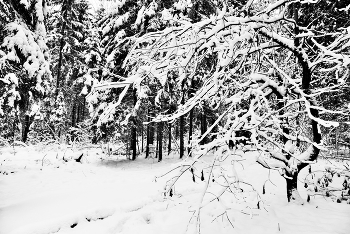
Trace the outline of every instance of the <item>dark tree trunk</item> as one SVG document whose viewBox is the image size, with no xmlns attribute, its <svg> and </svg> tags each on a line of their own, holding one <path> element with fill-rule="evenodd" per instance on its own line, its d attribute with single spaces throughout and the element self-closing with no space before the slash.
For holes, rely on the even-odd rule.
<svg viewBox="0 0 350 234">
<path fill-rule="evenodd" d="M 146 139 L 146 158 L 150 157 L 149 156 L 149 152 L 150 138 L 150 124 L 147 124 L 147 128 Z M 150 119 L 149 116 L 148 119 Z"/>
<path fill-rule="evenodd" d="M 75 127 L 76 125 L 76 106 L 75 102 L 73 102 L 72 115 L 72 121 L 71 119 L 72 123 L 72 126 Z"/>
<path fill-rule="evenodd" d="M 182 159 L 184 155 L 184 118 L 183 114 L 180 118 L 179 123 L 180 126 L 179 127 L 180 149 L 180 159 Z"/>
<path fill-rule="evenodd" d="M 178 139 L 179 137 L 179 125 L 180 124 L 176 124 L 175 131 L 175 139 Z M 178 121 L 176 122 L 178 123 Z"/>
<path fill-rule="evenodd" d="M 194 110 L 192 109 L 189 114 L 189 130 L 188 145 L 188 153 L 189 157 L 192 157 L 192 149 L 191 144 L 193 132 L 193 120 Z"/>
<path fill-rule="evenodd" d="M 26 143 L 25 142 L 27 141 L 29 132 L 30 131 L 30 127 L 32 123 L 34 120 L 34 116 L 24 115 L 24 117 L 22 119 L 22 134 L 21 138 L 22 142 Z"/>
<path fill-rule="evenodd" d="M 292 179 L 286 179 L 287 192 L 287 196 L 288 202 L 296 201 L 300 201 L 302 200 L 299 194 L 297 186 L 298 178 L 298 173 L 294 173 L 293 175 L 289 175 L 287 176 L 291 176 Z"/>
<path fill-rule="evenodd" d="M 144 128 L 142 124 L 141 129 L 141 152 L 144 152 Z"/>
<path fill-rule="evenodd" d="M 171 128 L 172 130 L 172 125 L 170 122 L 168 125 L 168 132 L 169 130 L 168 135 L 168 155 L 170 155 L 172 148 L 171 142 L 172 140 L 172 135 Z"/>
<path fill-rule="evenodd" d="M 92 140 L 92 144 L 97 144 L 98 140 L 97 131 L 97 127 L 95 126 L 92 127 L 93 136 Z"/>
<path fill-rule="evenodd" d="M 82 108 L 82 104 L 79 100 L 78 98 L 77 101 L 77 111 L 76 124 L 77 124 L 82 121 L 80 120 L 82 119 L 81 116 Z"/>
<path fill-rule="evenodd" d="M 132 142 L 128 141 L 127 140 L 126 153 L 128 155 L 129 159 L 131 159 L 130 152 L 130 143 Z"/>
<path fill-rule="evenodd" d="M 79 99 L 77 105 L 78 109 L 77 114 L 77 118 L 76 123 L 79 124 L 77 123 L 81 122 L 81 117 L 82 107 L 82 103 L 80 103 Z"/>
<path fill-rule="evenodd" d="M 159 150 L 158 152 L 159 146 L 159 139 L 157 134 L 156 138 L 156 142 L 155 153 L 155 158 L 158 158 L 158 154 Z M 158 128 L 157 131 L 155 132 L 158 132 Z"/>
<path fill-rule="evenodd" d="M 85 118 L 85 114 L 86 100 L 85 95 L 83 98 L 82 110 L 81 113 L 81 122 L 83 122 Z"/>
<path fill-rule="evenodd" d="M 207 112 L 205 107 L 204 106 L 201 115 L 200 113 L 201 127 L 201 135 L 203 135 L 207 130 Z M 208 143 L 208 138 L 207 136 L 199 143 L 202 145 Z"/>
<path fill-rule="evenodd" d="M 309 164 L 307 163 L 299 162 L 297 167 L 297 171 L 292 174 L 287 172 L 287 176 L 291 179 L 286 178 L 287 190 L 287 196 L 288 202 L 297 201 L 303 202 L 298 191 L 297 185 L 298 175 L 301 170 Z M 304 57 L 296 51 L 293 51 L 298 59 L 298 63 L 302 66 L 302 88 L 306 94 L 310 94 L 310 84 L 312 79 L 311 70 L 307 61 L 305 61 Z M 313 136 L 313 142 L 320 144 L 321 142 L 321 135 L 318 128 L 319 128 L 317 121 L 311 118 L 311 124 Z M 295 2 L 293 5 L 293 11 L 294 19 L 296 23 L 294 30 L 296 36 L 299 34 L 298 21 L 298 6 Z M 315 145 L 311 145 L 312 150 L 310 153 L 309 160 L 307 161 L 312 161 L 316 160 L 319 154 L 320 150 Z M 313 117 L 317 118 L 319 117 L 319 113 L 317 109 L 310 108 L 310 112 Z M 300 43 L 297 37 L 294 38 L 294 42 L 295 46 L 299 46 Z M 310 99 L 310 101 L 312 105 L 314 100 Z"/>
<path fill-rule="evenodd" d="M 132 121 L 133 124 L 131 130 L 131 135 L 132 133 L 131 139 L 132 157 L 131 159 L 134 160 L 136 159 L 137 151 L 137 129 L 136 120 L 136 116 L 133 116 Z M 134 105 L 136 105 L 137 100 L 136 89 L 134 89 L 133 92 Z"/>
<path fill-rule="evenodd" d="M 182 159 L 184 155 L 184 127 L 185 123 L 184 119 L 184 115 L 181 115 L 179 121 L 179 131 L 180 151 L 180 159 Z M 179 102 L 183 105 L 185 102 L 185 98 L 184 81 L 182 81 L 182 88 L 181 86 L 182 91 L 181 102 Z"/>
<path fill-rule="evenodd" d="M 146 158 L 150 157 L 149 156 L 149 145 L 153 145 L 154 143 L 154 129 L 153 125 L 155 125 L 149 121 L 151 121 L 152 114 L 153 114 L 151 110 L 149 108 L 148 111 L 148 120 L 149 124 L 147 126 L 147 135 L 146 152 Z"/>
<path fill-rule="evenodd" d="M 136 126 L 133 125 L 131 129 L 131 147 L 132 155 L 131 160 L 136 160 L 137 152 L 137 133 Z"/>
<path fill-rule="evenodd" d="M 287 198 L 288 202 L 297 201 L 302 201 L 298 192 L 297 185 L 297 180 L 299 172 L 299 169 L 292 174 L 287 172 L 287 176 L 290 178 L 286 178 L 286 186 Z M 296 3 L 295 2 L 292 6 L 293 14 L 296 24 L 297 24 L 298 20 L 298 11 Z M 294 30 L 295 36 L 294 40 L 294 44 L 296 47 L 299 46 L 299 41 L 296 36 L 297 35 L 299 34 L 299 30 L 297 25 L 296 26 L 295 24 Z M 281 109 L 285 106 L 284 105 L 283 97 L 281 96 L 276 97 L 281 100 L 278 105 L 278 108 Z M 283 133 L 288 134 L 289 134 L 289 129 L 285 127 L 282 127 Z M 286 143 L 288 139 L 283 135 L 282 140 L 284 144 Z M 283 153 L 287 155 L 287 159 L 290 159 L 290 157 L 286 151 L 282 150 Z M 279 114 L 283 116 L 284 112 L 282 109 Z"/>
<path fill-rule="evenodd" d="M 32 123 L 34 120 L 35 115 L 31 116 L 27 114 L 29 107 L 29 95 L 21 95 L 21 99 L 19 103 L 15 105 L 15 108 L 17 108 L 18 106 L 19 112 L 16 110 L 16 114 L 14 123 L 18 124 L 17 120 L 18 121 L 21 123 L 21 127 L 20 131 L 21 135 L 21 141 L 25 143 L 26 142 L 28 138 L 28 134 L 30 130 L 30 127 Z M 13 130 L 15 135 L 15 127 Z"/>
<path fill-rule="evenodd" d="M 156 124 L 152 123 L 150 125 L 150 144 L 152 144 L 153 146 L 154 142 L 155 130 L 155 125 Z"/>
<path fill-rule="evenodd" d="M 294 4 L 293 2 L 293 16 L 296 23 L 295 27 L 294 28 L 294 33 L 295 35 L 294 40 L 294 44 L 297 48 L 298 47 L 300 43 L 299 42 L 299 38 L 298 40 L 297 36 L 299 33 L 299 28 L 297 24 L 298 24 L 298 11 L 299 5 L 296 1 Z"/>
<path fill-rule="evenodd" d="M 157 138 L 158 142 L 158 162 L 162 161 L 162 154 L 163 156 L 162 152 L 163 144 L 162 145 L 163 139 L 163 122 L 160 122 L 157 124 L 158 126 Z"/>
</svg>

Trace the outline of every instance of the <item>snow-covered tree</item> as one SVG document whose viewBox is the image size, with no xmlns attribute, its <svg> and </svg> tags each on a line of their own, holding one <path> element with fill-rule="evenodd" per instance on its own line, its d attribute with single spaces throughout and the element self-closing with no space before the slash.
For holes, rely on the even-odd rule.
<svg viewBox="0 0 350 234">
<path fill-rule="evenodd" d="M 55 105 L 50 116 L 50 120 L 53 124 L 55 127 L 55 131 L 57 131 L 58 132 L 54 135 L 57 135 L 59 138 L 61 135 L 59 131 L 62 131 L 66 124 L 67 119 L 65 118 L 67 114 L 66 112 L 67 112 L 66 104 L 64 98 L 63 92 L 59 92 L 57 96 L 57 98 L 55 102 Z"/>
<path fill-rule="evenodd" d="M 103 88 L 110 87 L 102 85 L 105 82 L 121 82 L 129 73 L 129 69 L 124 69 L 123 66 L 124 61 L 130 49 L 137 39 L 148 32 L 156 32 L 167 27 L 177 26 L 181 25 L 181 21 L 195 22 L 203 18 L 207 18 L 216 11 L 214 2 L 210 1 L 176 1 L 115 1 L 114 8 L 110 8 L 107 15 L 100 20 L 100 25 L 103 38 L 101 43 L 104 48 L 104 57 L 108 60 L 100 82 L 99 87 Z M 105 90 L 99 94 L 96 90 L 90 96 L 95 104 L 95 110 L 99 110 L 102 112 L 94 111 L 99 114 L 97 122 L 99 126 L 107 125 L 115 118 L 109 117 L 121 112 L 113 109 L 121 110 L 125 110 L 124 103 L 118 103 L 118 100 L 114 98 L 115 95 L 120 96 L 122 89 L 110 89 L 109 91 Z M 136 109 L 149 109 L 150 116 L 159 111 L 171 113 L 168 110 L 160 109 L 156 107 L 156 96 L 166 94 L 169 90 L 163 89 L 162 84 L 156 79 L 147 82 L 138 87 L 132 87 L 136 90 L 138 100 L 131 115 L 125 114 L 129 117 L 137 117 L 133 114 L 140 112 Z M 179 101 L 187 99 L 187 91 L 191 86 L 183 84 L 182 90 L 171 90 L 173 93 L 172 101 Z M 181 128 L 180 135 L 180 155 L 182 156 L 184 152 L 184 116 L 180 121 Z M 152 123 L 147 126 L 148 145 L 153 143 Z M 133 97 L 133 91 L 127 88 L 124 91 L 129 100 Z M 137 116 L 142 118 L 146 120 L 147 116 Z M 161 88 L 163 90 L 158 92 Z"/>
<path fill-rule="evenodd" d="M 0 115 L 9 115 L 19 120 L 22 141 L 26 141 L 30 126 L 39 110 L 41 104 L 41 100 L 50 93 L 50 87 L 51 73 L 49 69 L 48 55 L 48 49 L 46 45 L 46 15 L 47 11 L 46 4 L 46 0 L 30 0 L 22 1 L 18 0 L 8 1 L 7 0 L 0 3 L 0 80 L 1 86 Z"/>
<path fill-rule="evenodd" d="M 98 59 L 92 48 L 97 44 L 93 41 L 94 35 L 92 15 L 89 11 L 90 6 L 87 1 L 65 0 L 51 1 L 49 16 L 49 45 L 52 56 L 51 68 L 56 81 L 56 97 L 52 99 L 58 101 L 57 96 L 59 92 L 63 93 L 65 104 L 67 108 L 66 115 L 62 116 L 62 121 L 67 123 L 66 129 L 71 126 L 75 126 L 78 122 L 84 120 L 85 106 L 85 97 L 81 95 L 82 90 L 84 86 L 84 80 L 83 76 L 87 73 L 88 77 L 92 71 L 88 70 L 93 67 L 94 60 Z M 59 103 L 54 103 L 55 106 L 62 105 Z M 64 121 L 68 119 L 71 121 Z"/>
<path fill-rule="evenodd" d="M 220 146 L 225 153 L 217 155 L 214 161 L 218 161 L 233 152 L 237 141 L 244 139 L 249 141 L 261 154 L 256 160 L 266 168 L 278 170 L 286 179 L 288 201 L 303 202 L 297 190 L 297 180 L 299 171 L 317 159 L 320 150 L 324 148 L 321 136 L 320 126 L 329 127 L 338 125 L 334 122 L 321 119 L 323 113 L 332 113 L 336 110 L 326 110 L 318 100 L 323 94 L 338 91 L 347 79 L 350 59 L 349 54 L 350 37 L 349 28 L 338 28 L 338 32 L 333 32 L 333 40 L 326 45 L 318 38 L 327 36 L 327 33 L 314 31 L 313 27 L 299 26 L 289 11 L 293 3 L 306 4 L 316 4 L 315 1 L 282 0 L 270 2 L 250 1 L 238 6 L 223 2 L 215 15 L 194 23 L 187 20 L 181 21 L 179 26 L 170 27 L 160 31 L 148 33 L 137 39 L 124 64 L 124 69 L 130 69 L 130 74 L 124 82 L 120 82 L 119 86 L 134 84 L 133 87 L 139 87 L 150 78 L 156 78 L 163 86 L 167 81 L 169 72 L 178 71 L 177 84 L 195 77 L 202 61 L 209 57 L 216 61 L 210 71 L 202 79 L 203 84 L 194 96 L 181 105 L 175 113 L 170 115 L 159 115 L 154 122 L 175 119 L 187 113 L 204 100 L 213 108 L 222 108 L 221 114 L 212 126 L 196 140 L 200 142 L 218 124 L 219 128 L 216 140 L 204 146 L 197 159 L 213 148 Z M 335 76 L 337 83 L 328 83 L 328 76 Z M 306 128 L 302 129 L 298 124 L 301 120 Z M 183 169 L 188 170 L 192 167 L 187 164 Z M 320 85 L 317 81 L 324 80 L 324 84 Z M 245 130 L 250 134 L 240 134 Z M 309 50 L 318 51 L 316 55 Z M 298 27 L 298 34 L 293 30 Z"/>
<path fill-rule="evenodd" d="M 295 13 L 298 17 L 297 22 L 301 27 L 308 27 L 317 35 L 324 35 L 322 36 L 313 38 L 317 43 L 328 46 L 338 39 L 339 33 L 350 26 L 348 19 L 350 16 L 349 7 L 347 1 L 330 1 L 322 0 L 315 4 L 296 5 L 293 9 Z M 325 93 L 319 96 L 318 101 L 327 109 L 336 111 L 339 110 L 343 110 L 342 112 L 348 112 L 348 104 L 350 101 L 349 90 L 347 87 L 349 84 L 349 79 L 341 80 L 344 70 L 339 69 L 337 73 L 331 71 L 328 75 L 325 71 L 323 78 L 314 81 L 317 85 L 322 86 L 333 84 L 338 84 L 343 82 L 345 84 L 339 86 L 338 92 Z M 339 127 L 335 128 L 321 128 L 325 134 L 329 144 L 333 147 L 338 140 L 337 133 L 343 136 L 341 140 L 349 142 L 349 140 L 347 136 L 349 133 L 347 124 L 342 124 L 342 122 L 349 122 L 349 115 L 344 115 L 343 113 L 335 112 L 333 113 L 325 113 L 321 114 L 322 118 L 329 120 L 335 120 L 341 123 Z M 315 47 L 310 47 L 305 51 L 311 56 L 317 56 L 322 53 L 322 49 Z M 300 31 L 297 27 L 297 32 Z"/>
<path fill-rule="evenodd" d="M 101 45 L 103 49 L 102 60 L 106 61 L 106 65 L 101 72 L 99 77 L 94 77 L 87 86 L 95 85 L 99 84 L 103 89 L 103 83 L 110 82 L 120 81 L 127 75 L 127 71 L 121 68 L 125 57 L 135 38 L 144 33 L 151 28 L 158 28 L 156 21 L 150 19 L 155 16 L 158 5 L 155 1 L 116 1 L 110 9 L 103 15 L 99 13 L 100 17 L 99 24 L 102 38 Z M 131 144 L 133 148 L 133 158 L 136 158 L 136 128 L 138 121 L 137 113 L 141 111 L 140 107 L 146 98 L 148 87 L 143 87 L 135 97 L 134 90 L 125 90 L 128 96 L 127 101 L 123 103 L 116 109 L 118 101 L 116 97 L 120 94 L 120 90 L 116 89 L 111 89 L 99 91 L 95 90 L 87 97 L 90 104 L 90 111 L 97 126 L 97 134 L 106 137 L 107 135 L 113 136 L 116 131 L 123 135 L 122 139 L 130 139 L 123 134 L 132 135 Z M 130 132 L 126 129 L 131 126 Z M 130 103 L 135 108 L 130 108 Z M 130 122 L 130 125 L 125 124 Z"/>
</svg>

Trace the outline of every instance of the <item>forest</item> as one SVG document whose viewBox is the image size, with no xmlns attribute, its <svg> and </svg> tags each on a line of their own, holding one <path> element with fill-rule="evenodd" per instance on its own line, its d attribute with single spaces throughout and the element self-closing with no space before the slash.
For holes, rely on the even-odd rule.
<svg viewBox="0 0 350 234">
<path fill-rule="evenodd" d="M 125 186 L 129 194 L 113 196 L 127 200 L 138 186 L 150 197 L 155 189 L 168 203 L 175 214 L 182 214 L 173 209 L 179 204 L 191 204 L 191 211 L 179 219 L 185 233 L 212 233 L 219 226 L 222 234 L 237 231 L 243 233 L 271 233 L 271 230 L 288 233 L 302 233 L 292 227 L 282 228 L 285 223 L 278 216 L 290 220 L 283 210 L 284 205 L 293 216 L 308 206 L 310 214 L 315 214 L 315 208 L 326 206 L 324 214 L 331 211 L 343 218 L 328 225 L 340 230 L 326 229 L 316 222 L 304 233 L 320 233 L 316 226 L 328 233 L 350 233 L 350 223 L 345 221 L 350 218 L 350 38 L 350 1 L 343 0 L 1 0 L 0 5 L 0 183 L 4 192 L 0 196 L 0 233 L 74 233 L 134 233 L 141 232 L 131 225 L 126 229 L 127 218 L 107 230 L 96 224 L 96 229 L 90 229 L 91 220 L 109 223 L 120 209 L 131 213 L 136 203 L 113 210 L 97 208 L 93 211 L 57 221 L 57 217 L 44 224 L 30 222 L 15 230 L 15 218 L 9 221 L 4 218 L 18 215 L 10 206 L 18 201 L 11 198 L 25 194 L 26 183 L 44 180 L 44 170 L 50 178 L 78 178 L 74 171 L 98 170 L 100 174 L 96 180 L 104 181 L 102 174 L 124 178 L 109 183 L 119 187 Z M 156 217 L 142 214 L 147 224 L 154 224 L 148 233 L 172 233 L 169 227 L 179 225 L 166 220 L 160 227 Z M 159 189 L 142 180 L 149 177 L 162 181 Z M 239 227 L 240 215 L 247 216 L 246 220 L 257 220 L 253 225 L 247 221 L 242 221 L 246 226 Z M 234 205 L 241 207 L 238 213 L 231 213 Z M 271 229 L 265 225 L 270 222 L 278 223 Z M 80 195 L 77 202 L 69 205 L 86 202 Z M 115 168 L 114 172 L 101 170 L 106 167 Z M 145 201 L 135 212 L 151 203 Z M 137 178 L 138 182 L 126 180 L 129 176 Z M 156 202 L 161 200 L 152 197 L 152 209 Z M 256 225 L 266 229 L 246 229 Z M 18 182 L 22 192 L 11 184 Z M 60 169 L 63 174 L 49 176 Z M 27 177 L 28 167 L 34 175 Z M 212 206 L 213 213 L 203 211 Z M 5 222 L 9 223 L 2 232 L 1 227 Z M 264 221 L 254 217 L 270 217 Z M 37 185 L 38 191 L 48 191 Z M 118 167 L 128 168 L 122 173 Z M 278 211 L 267 211 L 274 206 Z M 135 220 L 137 228 L 143 226 Z M 279 213 L 272 219 L 270 214 Z M 191 193 L 199 195 L 192 199 Z"/>
</svg>

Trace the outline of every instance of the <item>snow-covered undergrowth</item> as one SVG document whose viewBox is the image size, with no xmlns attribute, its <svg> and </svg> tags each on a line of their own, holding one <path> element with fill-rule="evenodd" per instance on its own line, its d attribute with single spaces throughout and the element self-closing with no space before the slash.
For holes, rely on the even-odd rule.
<svg viewBox="0 0 350 234">
<path fill-rule="evenodd" d="M 155 159 L 144 159 L 140 156 L 135 162 L 113 155 L 105 155 L 100 148 L 86 148 L 81 150 L 54 146 L 42 148 L 22 147 L 0 149 L 0 234 L 19 234 L 76 233 L 89 234 L 120 233 L 165 234 L 193 233 L 194 213 L 198 208 L 202 193 L 210 170 L 203 165 L 197 164 L 194 171 L 195 179 L 190 171 L 185 172 L 176 184 L 171 196 L 164 197 L 164 186 L 177 172 L 170 173 L 163 177 L 154 179 L 158 176 L 165 174 L 181 162 L 176 154 L 165 158 L 163 162 L 157 163 Z M 220 186 L 210 186 L 203 200 L 204 205 L 200 210 L 200 233 L 218 233 L 330 233 L 350 233 L 350 204 L 331 202 L 331 197 L 319 196 L 311 196 L 311 201 L 302 206 L 287 203 L 284 180 L 277 171 L 268 171 L 256 163 L 254 153 L 246 153 L 245 160 L 234 165 L 240 180 L 250 185 L 241 189 L 244 191 L 218 197 L 212 195 L 220 190 Z M 304 185 L 304 179 L 308 173 L 307 168 L 300 172 L 299 190 L 305 200 L 310 192 Z M 312 165 L 313 170 L 321 170 L 327 167 L 337 165 L 341 162 L 319 160 L 318 164 Z M 204 163 L 212 160 L 213 154 L 203 157 Z M 223 169 L 233 167 L 228 159 Z"/>
</svg>

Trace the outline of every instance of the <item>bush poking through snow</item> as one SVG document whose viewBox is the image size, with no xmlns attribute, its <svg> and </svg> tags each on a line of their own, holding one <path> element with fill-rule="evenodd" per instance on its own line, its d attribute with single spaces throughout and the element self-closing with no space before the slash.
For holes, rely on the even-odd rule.
<svg viewBox="0 0 350 234">
<path fill-rule="evenodd" d="M 220 217 L 224 218 L 234 228 L 228 213 L 232 208 L 228 205 L 237 201 L 240 212 L 251 217 L 255 215 L 256 210 L 265 209 L 262 198 L 253 185 L 240 178 L 234 165 L 241 159 L 243 152 L 233 148 L 232 150 L 227 149 L 223 154 L 216 152 L 212 161 L 208 163 L 200 158 L 209 152 L 204 150 L 191 159 L 186 160 L 177 165 L 174 169 L 156 178 L 170 176 L 170 178 L 166 183 L 164 190 L 164 194 L 172 198 L 175 194 L 174 187 L 180 178 L 188 176 L 188 180 L 192 180 L 195 186 L 201 186 L 200 200 L 194 211 L 190 222 L 191 228 L 200 229 L 200 220 L 205 208 L 220 207 L 219 211 L 213 208 L 212 213 L 214 220 Z M 263 194 L 267 193 L 263 184 Z M 225 147 L 229 147 L 227 144 Z"/>
<path fill-rule="evenodd" d="M 304 180 L 304 186 L 309 192 L 313 196 L 319 195 L 331 198 L 331 200 L 338 203 L 342 203 L 344 201 L 349 201 L 350 197 L 350 185 L 349 187 L 350 179 L 350 173 L 348 165 L 348 162 L 343 162 L 342 167 L 336 166 L 331 166 L 333 167 L 328 166 L 321 170 L 316 170 L 312 172 L 309 166 L 309 172 L 306 176 Z M 308 195 L 308 201 L 310 196 Z"/>
</svg>

